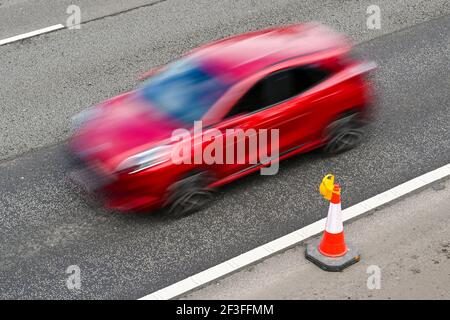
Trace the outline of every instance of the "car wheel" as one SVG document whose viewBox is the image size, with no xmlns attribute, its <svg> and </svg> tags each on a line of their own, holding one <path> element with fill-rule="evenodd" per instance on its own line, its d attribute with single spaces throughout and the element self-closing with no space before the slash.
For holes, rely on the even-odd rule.
<svg viewBox="0 0 450 320">
<path fill-rule="evenodd" d="M 351 149 L 355 147 L 360 144 L 364 136 L 365 131 L 364 130 L 363 124 L 360 120 L 360 114 L 355 112 L 344 115 L 338 119 L 334 121 L 327 127 L 326 132 L 326 143 L 323 149 L 328 154 L 337 154 Z"/>
<path fill-rule="evenodd" d="M 168 215 L 175 218 L 179 218 L 187 216 L 204 208 L 210 203 L 213 195 L 213 190 L 207 187 L 211 180 L 211 179 L 206 172 L 196 172 L 174 183 L 169 189 L 170 195 L 168 203 Z"/>
</svg>

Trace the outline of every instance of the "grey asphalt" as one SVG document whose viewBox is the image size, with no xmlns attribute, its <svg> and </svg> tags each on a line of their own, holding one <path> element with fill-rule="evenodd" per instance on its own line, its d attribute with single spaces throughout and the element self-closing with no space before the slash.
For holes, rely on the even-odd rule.
<svg viewBox="0 0 450 320">
<path fill-rule="evenodd" d="M 0 298 L 138 298 L 324 217 L 326 209 L 317 189 L 322 176 L 329 172 L 335 173 L 344 189 L 344 208 L 423 173 L 448 163 L 450 158 L 449 69 L 450 22 L 448 15 L 395 33 L 390 32 L 447 13 L 444 3 L 434 2 L 428 6 L 396 4 L 385 19 L 382 31 L 368 31 L 365 27 L 365 4 L 349 2 L 317 4 L 254 2 L 254 6 L 238 1 L 215 7 L 208 2 L 182 3 L 176 6 L 164 3 L 85 24 L 81 32 L 66 30 L 0 47 L 0 72 L 2 79 L 1 157 L 5 159 L 0 165 L 0 257 Z M 103 210 L 66 181 L 67 164 L 62 155 L 62 141 L 68 136 L 68 117 L 88 105 L 133 87 L 136 75 L 152 66 L 168 61 L 200 43 L 231 34 L 270 25 L 312 19 L 323 21 L 351 34 L 358 41 L 379 37 L 359 45 L 358 49 L 377 61 L 380 67 L 374 79 L 379 90 L 378 119 L 372 126 L 369 137 L 361 147 L 337 157 L 327 158 L 315 153 L 299 156 L 283 162 L 278 175 L 271 177 L 252 175 L 224 188 L 210 208 L 182 220 L 168 221 L 157 215 L 123 215 Z M 65 283 L 68 265 L 77 265 L 81 268 L 82 284 L 79 291 L 68 290 Z M 145 28 L 137 22 L 144 22 L 156 28 Z M 361 21 L 355 19 L 355 12 L 362 13 Z"/>
<path fill-rule="evenodd" d="M 67 25 L 67 21 L 72 12 L 67 13 L 68 7 L 72 5 L 79 6 L 81 13 L 81 21 L 86 22 L 107 17 L 132 10 L 154 5 L 168 0 L 94 0 L 28 0 L 4 0 L 0 2 L 0 39 L 7 38 L 57 24 Z"/>
<path fill-rule="evenodd" d="M 417 193 L 411 194 L 399 201 L 386 207 L 381 208 L 374 214 L 369 214 L 345 226 L 346 241 L 356 246 L 362 255 L 361 261 L 339 273 L 325 272 L 305 259 L 305 245 L 303 244 L 244 269 L 230 276 L 184 296 L 180 299 L 223 299 L 227 300 L 290 299 L 431 299 L 450 300 L 450 241 L 449 237 L 450 223 L 449 207 L 450 203 L 450 178 L 445 181 L 440 181 Z M 375 281 L 377 274 L 379 282 Z"/>
<path fill-rule="evenodd" d="M 366 26 L 366 8 L 373 1 L 324 1 L 294 0 L 266 1 L 242 0 L 233 1 L 207 0 L 186 1 L 182 0 L 171 0 L 120 14 L 98 18 L 109 12 L 115 12 L 142 3 L 123 1 L 89 1 L 83 0 L 79 3 L 83 19 L 98 17 L 94 21 L 83 24 L 80 30 L 62 30 L 6 45 L 0 47 L 0 111 L 0 159 L 10 159 L 34 149 L 58 143 L 69 136 L 70 118 L 81 110 L 136 86 L 138 76 L 153 67 L 174 59 L 192 48 L 210 41 L 238 33 L 276 25 L 306 21 L 318 20 L 352 36 L 357 43 L 450 13 L 450 7 L 447 0 L 377 1 L 381 11 L 382 30 L 369 30 Z M 31 1 L 9 0 L 0 7 L 0 30 L 7 30 L 8 36 L 18 33 L 14 26 L 25 25 L 26 31 L 47 26 L 40 19 L 56 16 L 56 21 L 45 21 L 49 25 L 66 20 L 59 15 L 67 1 L 45 0 Z M 15 15 L 7 12 L 17 1 L 21 4 L 20 17 L 10 22 L 7 17 Z"/>
</svg>

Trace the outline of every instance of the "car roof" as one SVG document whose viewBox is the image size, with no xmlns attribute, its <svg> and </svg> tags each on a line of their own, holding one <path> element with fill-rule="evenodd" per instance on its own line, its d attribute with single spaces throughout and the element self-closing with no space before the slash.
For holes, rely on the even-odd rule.
<svg viewBox="0 0 450 320">
<path fill-rule="evenodd" d="M 199 59 L 203 62 L 214 66 L 215 72 L 231 74 L 235 78 L 243 78 L 256 72 L 264 68 L 287 60 L 328 50 L 339 48 L 345 51 L 349 50 L 350 44 L 348 38 L 319 23 L 312 23 L 298 24 L 282 27 L 267 29 L 235 36 L 214 42 L 198 48 L 188 53 L 188 56 Z"/>
</svg>

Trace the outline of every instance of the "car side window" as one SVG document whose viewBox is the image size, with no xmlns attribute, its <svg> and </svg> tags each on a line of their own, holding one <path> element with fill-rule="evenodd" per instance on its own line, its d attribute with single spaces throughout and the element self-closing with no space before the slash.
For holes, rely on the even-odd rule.
<svg viewBox="0 0 450 320">
<path fill-rule="evenodd" d="M 294 96 L 298 94 L 303 92 L 319 83 L 323 80 L 328 76 L 330 72 L 313 65 L 306 66 L 298 67 L 290 70 L 291 74 L 294 79 L 295 86 L 293 90 L 294 92 Z"/>
<path fill-rule="evenodd" d="M 238 101 L 229 113 L 227 117 L 244 113 L 251 113 L 279 103 L 295 96 L 310 88 L 321 81 L 328 76 L 328 72 L 315 66 L 301 66 L 278 71 L 269 75 L 257 83 L 242 97 Z"/>
</svg>

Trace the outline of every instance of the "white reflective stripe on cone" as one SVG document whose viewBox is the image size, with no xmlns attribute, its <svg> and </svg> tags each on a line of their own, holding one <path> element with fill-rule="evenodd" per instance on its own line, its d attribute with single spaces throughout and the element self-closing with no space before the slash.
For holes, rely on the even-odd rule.
<svg viewBox="0 0 450 320">
<path fill-rule="evenodd" d="M 343 232 L 343 225 L 341 209 L 341 205 L 339 202 L 339 204 L 330 203 L 325 230 L 330 233 L 335 234 L 337 234 Z"/>
</svg>

